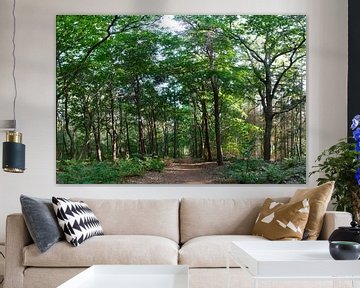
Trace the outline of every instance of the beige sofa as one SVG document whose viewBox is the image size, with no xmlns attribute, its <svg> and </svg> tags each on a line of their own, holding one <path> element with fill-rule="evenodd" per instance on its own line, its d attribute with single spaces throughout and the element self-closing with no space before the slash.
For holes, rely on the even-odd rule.
<svg viewBox="0 0 360 288">
<path fill-rule="evenodd" d="M 185 198 L 180 201 L 176 199 L 166 199 L 118 200 L 81 199 L 87 203 L 101 222 L 105 235 L 91 238 L 76 248 L 64 241 L 59 242 L 42 255 L 32 241 L 21 214 L 10 214 L 7 219 L 6 236 L 5 288 L 48 288 L 55 287 L 92 265 L 97 264 L 168 264 L 175 265 L 179 264 L 190 265 L 190 288 L 225 288 L 227 278 L 226 267 L 226 255 L 231 241 L 238 240 L 268 241 L 261 237 L 250 235 L 254 223 L 264 199 L 201 199 Z M 351 218 L 350 214 L 343 212 L 326 212 L 321 238 L 326 239 L 337 226 L 348 225 Z M 231 282 L 231 287 L 239 287 L 243 276 L 241 271 L 234 263 L 230 263 L 232 267 L 230 276 Z M 277 199 L 285 201 L 288 199 Z"/>
</svg>

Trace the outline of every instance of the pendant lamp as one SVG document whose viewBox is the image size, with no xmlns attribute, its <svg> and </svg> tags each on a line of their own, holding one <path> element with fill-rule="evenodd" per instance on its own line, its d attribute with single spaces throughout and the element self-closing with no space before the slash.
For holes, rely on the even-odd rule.
<svg viewBox="0 0 360 288">
<path fill-rule="evenodd" d="M 15 76 L 16 68 L 16 60 L 15 51 L 16 47 L 15 43 L 16 29 L 16 17 L 15 12 L 16 4 L 16 0 L 13 0 L 12 14 L 13 18 L 12 50 L 13 67 L 12 72 L 13 83 L 14 87 L 13 110 L 13 120 L 4 120 L 0 121 L 0 130 L 6 131 L 6 139 L 3 143 L 3 154 L 2 158 L 3 160 L 2 167 L 5 172 L 16 173 L 23 173 L 25 169 L 25 146 L 22 142 L 22 133 L 17 131 L 16 120 L 16 111 L 17 89 L 16 74 Z"/>
</svg>

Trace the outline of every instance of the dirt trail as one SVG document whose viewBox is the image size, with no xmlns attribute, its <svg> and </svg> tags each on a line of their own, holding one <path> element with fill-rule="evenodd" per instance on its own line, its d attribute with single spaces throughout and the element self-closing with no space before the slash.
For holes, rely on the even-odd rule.
<svg viewBox="0 0 360 288">
<path fill-rule="evenodd" d="M 129 177 L 125 183 L 132 184 L 214 184 L 219 183 L 218 178 L 218 167 L 216 162 L 193 162 L 190 158 L 186 158 L 178 162 L 173 162 L 169 164 L 165 167 L 163 171 L 159 172 L 146 172 L 144 176 Z"/>
</svg>

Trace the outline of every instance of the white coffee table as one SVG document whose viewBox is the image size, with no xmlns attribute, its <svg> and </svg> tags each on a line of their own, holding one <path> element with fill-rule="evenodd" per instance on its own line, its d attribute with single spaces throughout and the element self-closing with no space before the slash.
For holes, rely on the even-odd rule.
<svg viewBox="0 0 360 288">
<path fill-rule="evenodd" d="M 360 287 L 360 260 L 355 260 L 337 261 L 332 258 L 329 252 L 329 245 L 328 241 L 281 241 L 247 242 L 238 241 L 232 242 L 229 255 L 239 266 L 248 272 L 247 274 L 252 278 L 251 285 L 258 288 L 259 283 L 265 280 L 315 280 L 319 281 L 326 280 L 332 280 L 333 286 L 341 280 L 347 280 L 351 284 L 345 287 Z"/>
<path fill-rule="evenodd" d="M 189 288 L 188 266 L 182 265 L 94 265 L 57 287 L 60 288 L 141 288 Z"/>
</svg>

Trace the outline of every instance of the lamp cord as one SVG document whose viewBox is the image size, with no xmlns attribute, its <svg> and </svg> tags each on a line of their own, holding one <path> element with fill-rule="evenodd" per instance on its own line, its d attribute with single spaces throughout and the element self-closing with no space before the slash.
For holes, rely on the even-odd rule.
<svg viewBox="0 0 360 288">
<path fill-rule="evenodd" d="M 13 80 L 14 88 L 15 95 L 14 93 L 13 108 L 13 120 L 16 120 L 16 103 L 18 91 L 17 90 L 17 83 L 15 74 L 16 70 L 16 58 L 15 54 L 16 46 L 15 40 L 16 32 L 16 16 L 15 12 L 16 4 L 16 0 L 13 0 L 13 7 L 12 11 L 13 21 L 13 29 L 12 40 L 13 48 L 12 52 L 13 62 L 12 76 Z"/>
</svg>

